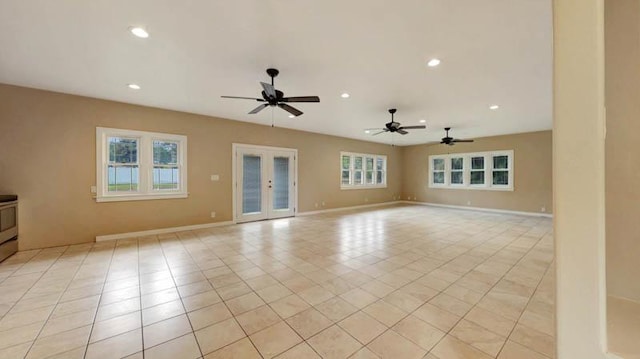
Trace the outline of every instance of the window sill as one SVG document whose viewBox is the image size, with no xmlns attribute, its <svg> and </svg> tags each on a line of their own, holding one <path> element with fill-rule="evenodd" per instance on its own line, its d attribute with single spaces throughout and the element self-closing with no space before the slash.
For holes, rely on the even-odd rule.
<svg viewBox="0 0 640 359">
<path fill-rule="evenodd" d="M 387 188 L 387 187 L 386 183 L 385 185 L 370 185 L 350 186 L 341 186 L 341 190 L 353 190 L 372 189 L 382 189 Z"/>
<path fill-rule="evenodd" d="M 96 202 L 109 202 L 130 201 L 153 200 L 170 199 L 174 199 L 187 198 L 189 193 L 167 193 L 165 194 L 155 194 L 133 195 L 116 195 L 97 197 L 95 198 Z"/>
</svg>

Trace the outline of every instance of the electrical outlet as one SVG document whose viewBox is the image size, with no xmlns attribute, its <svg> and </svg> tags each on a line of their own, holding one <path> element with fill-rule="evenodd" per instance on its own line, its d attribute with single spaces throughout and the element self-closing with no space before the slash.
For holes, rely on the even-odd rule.
<svg viewBox="0 0 640 359">
<path fill-rule="evenodd" d="M 319 204 L 317 203 L 315 203 L 315 208 L 318 208 L 319 206 Z"/>
<path fill-rule="evenodd" d="M 326 206 L 325 205 L 325 203 L 323 200 L 321 203 L 322 207 Z"/>
<path fill-rule="evenodd" d="M 220 180 L 220 176 L 216 174 L 210 176 L 211 180 L 212 181 L 218 181 Z"/>
<path fill-rule="evenodd" d="M 469 205 L 471 205 L 471 201 L 467 201 L 467 205 L 471 206 Z"/>
<path fill-rule="evenodd" d="M 413 198 L 414 201 L 418 199 L 417 198 L 415 195 Z"/>
<path fill-rule="evenodd" d="M 546 207 L 544 206 L 541 207 L 541 212 L 546 212 Z"/>
<path fill-rule="evenodd" d="M 96 192 L 97 194 L 97 186 L 91 186 L 90 188 L 90 192 L 95 194 Z"/>
<path fill-rule="evenodd" d="M 216 212 L 214 211 L 215 212 L 211 212 L 211 218 L 215 218 L 216 216 Z"/>
</svg>

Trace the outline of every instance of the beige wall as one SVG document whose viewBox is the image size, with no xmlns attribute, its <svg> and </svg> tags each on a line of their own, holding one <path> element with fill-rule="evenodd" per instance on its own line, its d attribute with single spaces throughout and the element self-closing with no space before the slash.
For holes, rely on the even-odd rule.
<svg viewBox="0 0 640 359">
<path fill-rule="evenodd" d="M 451 146 L 436 144 L 409 146 L 403 148 L 403 199 L 416 197 L 417 201 L 451 205 L 466 206 L 471 202 L 470 207 L 476 207 L 540 213 L 543 206 L 547 214 L 552 212 L 552 175 L 551 171 L 552 141 L 551 131 L 537 132 L 494 137 L 478 138 L 472 143 L 462 143 Z M 471 190 L 459 189 L 437 189 L 428 187 L 428 156 L 441 154 L 491 151 L 495 150 L 514 150 L 514 191 Z"/>
<path fill-rule="evenodd" d="M 607 113 L 606 164 L 606 204 L 607 282 L 609 294 L 634 300 L 640 302 L 640 153 L 637 146 L 640 135 L 640 0 L 606 0 L 605 5 L 605 72 L 606 84 L 605 93 Z"/>
<path fill-rule="evenodd" d="M 232 142 L 240 143 L 297 148 L 299 157 L 299 212 L 316 210 L 315 203 L 325 201 L 324 209 L 365 204 L 365 196 L 369 204 L 390 201 L 401 190 L 401 148 L 386 145 L 227 120 L 4 85 L 0 85 L 0 193 L 17 193 L 20 197 L 20 249 L 28 249 L 93 241 L 96 235 L 101 235 L 213 222 L 209 212 L 217 211 L 216 221 L 232 220 Z M 181 134 L 188 135 L 188 185 L 190 196 L 186 199 L 99 203 L 92 199 L 90 187 L 96 183 L 95 152 L 95 130 L 98 126 Z M 388 189 L 339 190 L 340 150 L 388 155 Z M 220 174 L 220 182 L 210 182 L 211 174 Z"/>
</svg>

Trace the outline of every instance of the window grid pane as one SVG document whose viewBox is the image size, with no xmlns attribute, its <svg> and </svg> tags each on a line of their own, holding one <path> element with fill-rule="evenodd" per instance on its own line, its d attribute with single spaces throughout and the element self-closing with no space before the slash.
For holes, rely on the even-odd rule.
<svg viewBox="0 0 640 359">
<path fill-rule="evenodd" d="M 475 185 L 483 185 L 485 182 L 485 171 L 471 171 L 470 176 L 470 184 Z"/>
<path fill-rule="evenodd" d="M 474 170 L 484 170 L 484 157 L 472 157 L 471 160 L 471 169 Z"/>
<path fill-rule="evenodd" d="M 508 169 L 508 156 L 506 155 L 500 155 L 498 156 L 493 156 L 493 168 L 496 169 Z"/>
<path fill-rule="evenodd" d="M 342 157 L 342 167 L 340 167 L 344 170 L 348 170 L 350 169 L 351 157 L 352 156 L 348 156 L 344 155 Z"/>
<path fill-rule="evenodd" d="M 445 167 L 445 163 L 444 159 L 434 159 L 433 162 L 433 167 L 434 171 L 444 171 Z"/>
<path fill-rule="evenodd" d="M 493 171 L 493 182 L 492 180 L 493 185 L 509 185 L 509 172 L 507 171 Z"/>
</svg>

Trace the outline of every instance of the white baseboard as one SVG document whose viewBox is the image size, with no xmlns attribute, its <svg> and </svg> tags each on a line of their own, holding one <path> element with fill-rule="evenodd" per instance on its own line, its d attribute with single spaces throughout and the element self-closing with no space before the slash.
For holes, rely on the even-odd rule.
<svg viewBox="0 0 640 359">
<path fill-rule="evenodd" d="M 391 201 L 387 202 L 384 202 L 371 204 L 343 207 L 311 211 L 300 212 L 295 215 L 297 216 L 306 216 L 326 213 L 342 211 L 370 208 L 377 207 L 386 206 L 403 203 L 403 201 Z"/>
<path fill-rule="evenodd" d="M 391 201 L 371 204 L 343 207 L 312 211 L 308 211 L 296 213 L 296 216 L 307 216 L 335 212 L 388 206 L 396 204 L 408 204 L 466 210 L 529 216 L 553 218 L 552 214 L 516 211 L 486 208 L 449 205 L 426 202 L 407 201 L 403 200 Z M 96 242 L 123 239 L 140 237 L 159 234 L 201 229 L 211 228 L 236 224 L 232 221 L 219 222 L 157 229 L 106 235 L 95 236 Z"/>
<path fill-rule="evenodd" d="M 428 202 L 404 201 L 399 201 L 402 203 L 418 205 L 437 207 L 456 209 L 463 210 L 476 211 L 496 213 L 528 216 L 539 217 L 552 218 L 553 214 L 532 212 L 517 211 L 497 209 L 478 207 L 462 206 L 441 204 Z"/>
<path fill-rule="evenodd" d="M 210 228 L 230 225 L 235 223 L 232 221 L 225 221 L 223 222 L 218 222 L 184 226 L 165 228 L 141 231 L 107 235 L 96 236 L 96 242 L 114 240 L 130 238 L 141 237 L 151 235 L 193 230 Z"/>
</svg>

